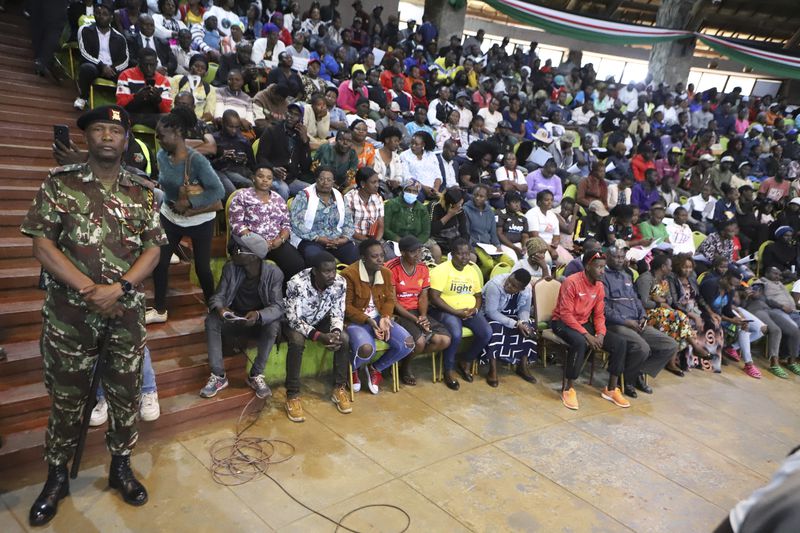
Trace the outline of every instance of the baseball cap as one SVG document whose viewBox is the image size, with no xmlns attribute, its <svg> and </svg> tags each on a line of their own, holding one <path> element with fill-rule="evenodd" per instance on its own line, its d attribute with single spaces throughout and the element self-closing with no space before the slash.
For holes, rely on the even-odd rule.
<svg viewBox="0 0 800 533">
<path fill-rule="evenodd" d="M 715 159 L 713 155 L 709 154 L 703 154 L 699 157 L 699 161 L 711 162 L 711 163 L 715 162 Z"/>
<path fill-rule="evenodd" d="M 392 101 L 390 105 L 390 110 L 396 112 L 401 112 L 401 109 L 399 103 L 395 101 Z"/>
<path fill-rule="evenodd" d="M 594 200 L 589 203 L 587 210 L 591 212 L 594 212 L 601 217 L 605 217 L 609 215 L 608 211 L 600 200 Z"/>
<path fill-rule="evenodd" d="M 723 156 L 720 161 L 721 163 L 728 162 L 732 163 L 734 162 L 734 158 L 731 156 Z"/>
</svg>

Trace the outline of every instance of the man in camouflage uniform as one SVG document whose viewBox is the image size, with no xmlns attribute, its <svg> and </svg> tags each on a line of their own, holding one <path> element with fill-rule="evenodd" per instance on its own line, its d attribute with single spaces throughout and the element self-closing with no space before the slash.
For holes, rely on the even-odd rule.
<svg viewBox="0 0 800 533">
<path fill-rule="evenodd" d="M 166 239 L 158 221 L 151 182 L 122 168 L 120 163 L 130 136 L 130 120 L 125 110 L 117 106 L 96 108 L 80 117 L 77 124 L 85 133 L 89 156 L 87 163 L 55 168 L 44 181 L 21 227 L 22 233 L 33 238 L 33 249 L 45 272 L 46 296 L 42 311 L 43 325 L 40 348 L 43 358 L 44 378 L 52 403 L 45 443 L 45 458 L 49 465 L 48 481 L 30 511 L 30 525 L 43 525 L 55 516 L 59 500 L 68 494 L 67 464 L 74 452 L 79 435 L 81 420 L 100 346 L 104 342 L 107 350 L 106 366 L 102 377 L 110 408 L 110 424 L 105 438 L 112 457 L 109 484 L 120 491 L 125 501 L 133 505 L 143 505 L 147 500 L 147 492 L 130 470 L 129 455 L 137 440 L 136 417 L 138 409 L 145 333 L 144 314 L 145 295 L 137 289 L 154 268 Z"/>
</svg>

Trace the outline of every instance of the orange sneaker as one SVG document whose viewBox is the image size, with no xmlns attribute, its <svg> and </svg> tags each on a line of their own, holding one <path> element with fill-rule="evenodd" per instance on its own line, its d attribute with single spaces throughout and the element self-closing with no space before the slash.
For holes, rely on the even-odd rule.
<svg viewBox="0 0 800 533">
<path fill-rule="evenodd" d="M 570 389 L 562 391 L 562 402 L 567 409 L 575 410 L 579 410 L 579 405 L 576 392 L 574 388 L 570 388 Z"/>
<path fill-rule="evenodd" d="M 630 403 L 623 395 L 620 389 L 618 387 L 610 391 L 605 387 L 601 393 L 601 397 L 613 403 L 619 407 L 626 408 L 630 407 Z"/>
</svg>

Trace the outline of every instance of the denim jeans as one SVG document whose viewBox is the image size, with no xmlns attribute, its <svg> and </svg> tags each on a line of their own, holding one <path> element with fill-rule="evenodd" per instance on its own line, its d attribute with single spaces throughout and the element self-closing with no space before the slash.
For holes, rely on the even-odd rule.
<svg viewBox="0 0 800 533">
<path fill-rule="evenodd" d="M 462 319 L 444 311 L 431 309 L 429 314 L 445 326 L 451 336 L 451 343 L 443 352 L 443 366 L 445 371 L 453 370 L 455 366 L 456 353 L 461 343 L 462 335 L 462 326 L 471 330 L 473 334 L 471 346 L 461 355 L 461 360 L 467 362 L 474 361 L 480 354 L 489 342 L 492 336 L 492 331 L 487 321 L 481 312 L 467 319 Z"/>
<path fill-rule="evenodd" d="M 228 322 L 221 318 L 216 310 L 212 310 L 207 316 L 205 322 L 208 355 L 211 372 L 218 376 L 223 376 L 225 372 L 224 368 L 222 339 L 223 335 L 229 335 L 234 338 L 254 338 L 257 343 L 257 355 L 252 365 L 250 375 L 255 376 L 263 373 L 270 353 L 276 341 L 277 336 L 280 330 L 280 324 L 279 320 L 266 324 L 260 324 L 248 327 L 241 322 Z"/>
<path fill-rule="evenodd" d="M 354 371 L 370 361 L 376 350 L 376 341 L 374 332 L 368 324 L 352 324 L 345 327 L 349 337 Z M 410 335 L 405 329 L 392 321 L 388 343 L 389 348 L 373 365 L 376 370 L 381 372 L 410 354 L 413 349 L 413 343 L 410 348 L 405 344 Z M 365 358 L 358 355 L 359 348 L 364 345 L 370 345 L 372 349 L 369 356 Z"/>
<path fill-rule="evenodd" d="M 144 358 L 142 367 L 143 377 L 141 392 L 142 394 L 156 392 L 157 389 L 154 370 L 152 366 L 151 354 L 147 346 L 145 344 L 144 351 Z M 102 382 L 98 385 L 97 398 L 99 400 L 104 398 L 104 394 Z"/>
<path fill-rule="evenodd" d="M 284 200 L 288 200 L 290 197 L 294 197 L 299 192 L 311 185 L 310 184 L 299 180 L 295 180 L 288 184 L 285 181 L 275 178 L 273 182 L 272 189 L 281 196 Z"/>
<path fill-rule="evenodd" d="M 745 363 L 752 363 L 751 344 L 760 339 L 763 335 L 761 328 L 764 324 L 760 319 L 748 311 L 742 308 L 738 308 L 743 319 L 750 320 L 746 326 L 739 329 L 737 342 L 733 345 L 741 351 L 742 358 Z"/>
</svg>

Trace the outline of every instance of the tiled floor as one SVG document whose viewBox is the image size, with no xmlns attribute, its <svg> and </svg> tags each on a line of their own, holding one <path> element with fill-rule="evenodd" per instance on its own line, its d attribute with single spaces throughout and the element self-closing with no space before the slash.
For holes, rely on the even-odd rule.
<svg viewBox="0 0 800 533">
<path fill-rule="evenodd" d="M 352 415 L 339 415 L 328 400 L 326 383 L 309 381 L 304 397 L 307 419 L 303 425 L 288 422 L 282 408 L 283 390 L 276 386 L 276 398 L 246 435 L 287 440 L 297 448 L 293 459 L 272 467 L 269 474 L 305 504 L 336 520 L 360 505 L 391 503 L 404 509 L 411 517 L 410 531 L 710 531 L 735 502 L 765 483 L 789 450 L 800 441 L 800 377 L 784 381 L 767 374 L 757 382 L 730 364 L 721 376 L 695 371 L 681 379 L 666 373 L 651 381 L 656 394 L 641 396 L 625 411 L 599 398 L 599 390 L 583 381 L 578 387 L 581 410 L 568 412 L 559 402 L 560 368 L 537 369 L 540 384 L 532 385 L 503 372 L 499 389 L 492 389 L 480 378 L 455 393 L 429 381 L 430 369 L 422 360 L 417 368 L 420 385 L 374 395 L 358 393 Z M 121 531 L 334 531 L 333 525 L 293 501 L 267 476 L 234 488 L 214 484 L 209 472 L 209 447 L 215 440 L 232 436 L 236 419 L 225 421 L 166 440 L 140 443 L 133 462 L 152 499 L 143 509 L 129 507 L 107 488 L 105 456 L 92 455 L 48 529 L 62 532 Z M 0 479 L 0 532 L 27 531 L 27 510 L 38 492 L 45 473 L 43 466 Z M 348 518 L 344 524 L 357 531 L 398 532 L 406 525 L 401 511 L 372 507 Z M 597 375 L 595 386 L 606 376 Z"/>
</svg>

